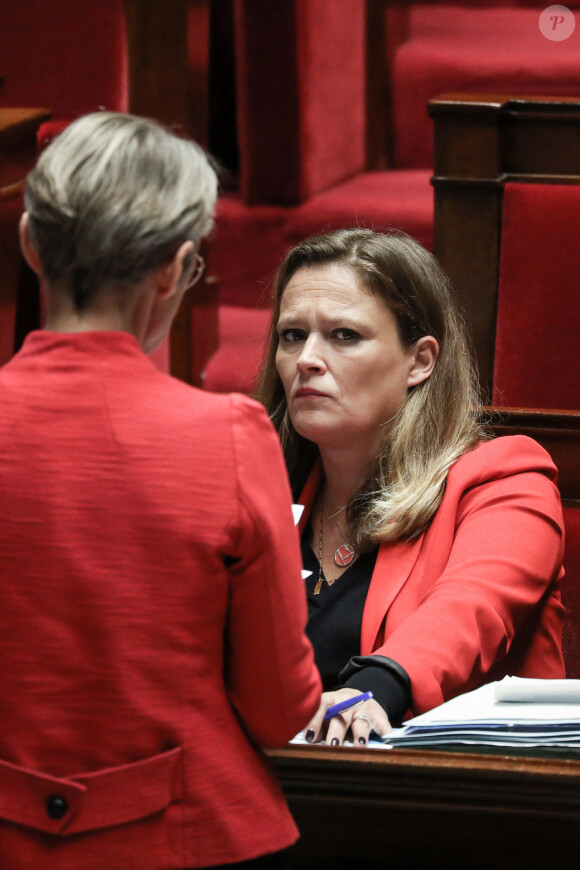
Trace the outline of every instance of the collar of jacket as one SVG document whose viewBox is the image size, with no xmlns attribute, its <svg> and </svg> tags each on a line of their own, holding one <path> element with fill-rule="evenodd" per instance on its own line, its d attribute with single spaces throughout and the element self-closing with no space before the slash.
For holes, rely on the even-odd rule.
<svg viewBox="0 0 580 870">
<path fill-rule="evenodd" d="M 400 541 L 382 544 L 380 546 L 364 608 L 361 631 L 361 655 L 370 655 L 383 641 L 382 630 L 386 613 L 409 577 L 416 562 L 424 537 L 424 533 L 412 541 Z M 302 535 L 309 519 L 323 476 L 321 462 L 317 459 L 303 489 L 299 503 L 305 507 L 299 523 L 300 536 Z"/>
</svg>

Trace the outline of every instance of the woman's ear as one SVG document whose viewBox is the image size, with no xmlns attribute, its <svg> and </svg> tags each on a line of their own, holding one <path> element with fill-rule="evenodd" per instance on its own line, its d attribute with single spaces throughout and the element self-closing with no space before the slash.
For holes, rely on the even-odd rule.
<svg viewBox="0 0 580 870">
<path fill-rule="evenodd" d="M 19 235 L 20 247 L 25 260 L 33 271 L 41 278 L 42 269 L 39 257 L 30 237 L 29 220 L 29 214 L 25 211 L 20 218 L 19 227 Z"/>
<path fill-rule="evenodd" d="M 431 376 L 437 359 L 439 354 L 439 346 L 437 340 L 432 336 L 424 336 L 418 340 L 412 349 L 411 356 L 411 365 L 408 378 L 408 387 L 415 386 L 425 381 Z"/>
<path fill-rule="evenodd" d="M 195 244 L 191 241 L 185 241 L 179 248 L 170 263 L 160 269 L 159 272 L 158 293 L 163 298 L 168 298 L 176 293 L 184 290 L 187 285 L 186 275 L 187 269 L 184 262 L 192 255 L 195 249 Z"/>
</svg>

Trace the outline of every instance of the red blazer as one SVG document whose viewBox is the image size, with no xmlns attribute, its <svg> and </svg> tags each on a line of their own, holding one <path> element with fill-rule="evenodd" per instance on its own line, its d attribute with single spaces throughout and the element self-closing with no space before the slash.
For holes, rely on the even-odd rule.
<svg viewBox="0 0 580 870">
<path fill-rule="evenodd" d="M 361 636 L 361 655 L 376 653 L 393 659 L 405 668 L 411 679 L 414 715 L 424 712 L 459 694 L 508 675 L 544 678 L 565 677 L 561 646 L 563 608 L 558 584 L 563 574 L 563 519 L 554 466 L 548 454 L 530 438 L 515 435 L 483 443 L 460 458 L 449 471 L 443 501 L 426 531 L 415 541 L 381 545 L 363 613 Z M 301 501 L 307 505 L 301 523 L 303 529 L 319 485 L 320 471 L 316 468 L 307 482 Z"/>
<path fill-rule="evenodd" d="M 291 515 L 291 497 L 278 441 L 263 409 L 245 397 L 206 394 L 158 372 L 129 334 L 100 332 L 66 335 L 37 332 L 28 337 L 22 351 L 0 371 L 0 663 L 0 866 L 6 870 L 160 870 L 238 861 L 289 846 L 298 836 L 272 768 L 259 748 L 282 745 L 305 725 L 319 704 L 320 684 L 310 645 L 302 632 L 307 618 L 298 542 Z"/>
</svg>

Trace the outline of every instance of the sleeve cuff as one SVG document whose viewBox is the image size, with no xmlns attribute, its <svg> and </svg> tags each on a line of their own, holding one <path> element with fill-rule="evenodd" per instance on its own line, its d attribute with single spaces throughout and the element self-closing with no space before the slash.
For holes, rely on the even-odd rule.
<svg viewBox="0 0 580 870">
<path fill-rule="evenodd" d="M 387 714 L 390 722 L 395 727 L 399 725 L 412 703 L 411 683 L 408 674 L 396 661 L 378 655 L 352 657 L 339 675 L 340 687 L 348 687 L 363 691 L 372 691 L 375 699 L 383 708 Z"/>
</svg>

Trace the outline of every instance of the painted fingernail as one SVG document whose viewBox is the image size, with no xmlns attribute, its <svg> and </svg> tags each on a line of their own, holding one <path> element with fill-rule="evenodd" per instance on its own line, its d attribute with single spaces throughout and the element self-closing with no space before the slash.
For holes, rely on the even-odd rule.
<svg viewBox="0 0 580 870">
<path fill-rule="evenodd" d="M 313 729 L 309 729 L 306 731 L 305 738 L 306 742 L 311 743 L 313 742 L 315 734 L 315 732 Z"/>
<path fill-rule="evenodd" d="M 359 744 L 361 744 L 365 745 L 366 743 L 367 742 L 365 737 L 364 736 L 360 736 L 358 740 Z"/>
<path fill-rule="evenodd" d="M 331 746 L 337 746 L 339 745 L 339 741 L 336 737 L 331 740 Z"/>
</svg>

